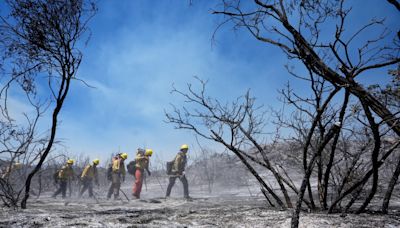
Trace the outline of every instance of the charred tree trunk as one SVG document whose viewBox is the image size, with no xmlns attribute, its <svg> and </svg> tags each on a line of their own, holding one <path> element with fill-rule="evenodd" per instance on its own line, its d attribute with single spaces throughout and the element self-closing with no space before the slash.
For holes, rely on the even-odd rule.
<svg viewBox="0 0 400 228">
<path fill-rule="evenodd" d="M 295 185 L 281 175 L 277 172 L 277 173 L 279 176 L 281 181 L 285 184 L 291 189 L 295 192 L 294 193 L 298 194 L 298 190 Z M 269 170 L 269 168 L 266 164 L 261 162 L 255 158 L 245 153 L 240 152 L 243 156 L 249 159 L 253 162 L 259 164 L 259 165 L 264 167 Z M 303 202 L 310 208 L 312 208 L 310 202 L 303 198 Z"/>
<path fill-rule="evenodd" d="M 400 158 L 399 156 L 398 162 L 396 166 L 395 172 L 393 174 L 388 185 L 388 187 L 383 200 L 382 208 L 382 212 L 386 214 L 387 214 L 390 200 L 395 186 L 397 181 L 400 174 Z"/>
<path fill-rule="evenodd" d="M 351 199 L 346 206 L 344 210 L 344 211 L 346 214 L 357 199 L 358 199 L 363 189 L 364 185 L 364 184 L 360 186 L 354 191 L 353 191 Z"/>
<path fill-rule="evenodd" d="M 311 175 L 317 156 L 321 156 L 320 155 L 326 146 L 332 138 L 337 132 L 338 131 L 340 131 L 340 125 L 335 124 L 329 131 L 324 139 L 319 146 L 316 152 L 311 159 L 308 165 L 307 164 L 307 169 L 304 177 L 302 183 L 298 196 L 298 200 L 297 201 L 295 210 L 293 211 L 291 223 L 291 227 L 293 228 L 297 228 L 299 223 L 299 216 L 301 208 L 302 200 L 303 197 L 306 189 L 307 183 Z"/>
<path fill-rule="evenodd" d="M 231 145 L 227 144 L 218 134 L 213 131 L 211 131 L 216 139 L 214 140 L 223 144 L 237 156 L 246 167 L 252 174 L 257 180 L 261 185 L 261 186 L 267 190 L 270 195 L 271 193 L 271 195 L 279 205 L 280 207 L 285 208 L 285 206 L 281 199 L 275 193 L 264 181 L 258 174 L 254 169 L 247 161 L 237 149 Z M 270 205 L 273 206 L 273 204 Z"/>
<path fill-rule="evenodd" d="M 315 209 L 316 208 L 313 198 L 312 190 L 310 181 L 308 179 L 307 182 L 307 189 L 310 203 L 311 207 L 311 209 Z"/>
<path fill-rule="evenodd" d="M 245 135 L 253 144 L 257 149 L 262 156 L 265 163 L 269 170 L 271 171 L 279 185 L 281 189 L 282 194 L 283 194 L 288 208 L 292 208 L 293 206 L 291 200 L 287 191 L 283 183 L 281 175 L 279 175 L 279 174 L 271 164 L 269 160 L 266 156 L 265 151 L 248 132 L 245 131 L 242 126 L 239 126 L 241 131 L 245 134 Z"/>
<path fill-rule="evenodd" d="M 260 189 L 262 193 L 267 200 L 269 204 L 273 207 L 275 207 L 275 206 L 271 201 L 268 196 L 268 194 L 264 188 L 262 186 Z"/>
<path fill-rule="evenodd" d="M 50 152 L 55 139 L 57 126 L 58 122 L 57 121 L 58 115 L 61 110 L 64 101 L 69 91 L 70 81 L 73 74 L 68 74 L 65 70 L 62 79 L 59 91 L 55 109 L 54 109 L 52 117 L 52 124 L 50 138 L 45 150 L 38 163 L 28 176 L 25 183 L 25 194 L 23 199 L 21 202 L 21 208 L 26 209 L 27 201 L 30 195 L 30 190 L 31 182 L 34 176 L 41 168 L 45 160 Z"/>
<path fill-rule="evenodd" d="M 39 172 L 42 166 L 49 154 L 55 141 L 58 122 L 58 117 L 69 90 L 71 80 L 76 79 L 76 74 L 82 59 L 82 52 L 78 49 L 86 44 L 80 42 L 88 28 L 87 26 L 89 21 L 96 12 L 96 5 L 92 0 L 83 1 L 79 0 L 69 1 L 27 0 L 9 0 L 5 2 L 9 8 L 9 14 L 5 17 L 1 16 L 1 21 L 2 49 L 4 49 L 3 44 L 10 52 L 4 56 L 10 60 L 12 70 L 18 72 L 17 76 L 13 73 L 11 80 L 19 81 L 29 79 L 28 82 L 32 95 L 37 96 L 37 101 L 29 100 L 33 105 L 35 102 L 42 103 L 43 97 L 51 96 L 50 104 L 56 103 L 52 107 L 49 134 L 48 138 L 42 141 L 43 145 L 39 155 L 34 159 L 37 163 L 27 176 L 25 182 L 23 199 L 19 202 L 22 208 L 25 209 L 30 195 L 31 184 L 35 175 Z M 49 95 L 41 94 L 36 94 L 36 86 L 40 84 L 40 87 L 46 83 L 48 85 Z"/>
<path fill-rule="evenodd" d="M 41 194 L 42 190 L 42 172 L 39 172 L 38 179 L 39 184 L 38 182 L 39 185 L 38 188 L 37 198 L 39 198 Z"/>
<path fill-rule="evenodd" d="M 341 200 L 351 193 L 360 186 L 365 184 L 373 173 L 373 169 L 371 168 L 364 176 L 361 180 L 354 184 L 336 198 L 329 208 L 328 213 L 331 213 L 339 202 L 341 202 Z M 399 141 L 388 150 L 381 158 L 377 163 L 377 168 L 379 169 L 382 164 L 384 164 L 384 162 L 400 144 L 400 141 Z"/>
<path fill-rule="evenodd" d="M 323 190 L 323 200 L 322 207 L 325 211 L 327 208 L 327 197 L 329 184 L 329 180 L 334 159 L 336 148 L 340 134 L 339 135 L 340 132 L 335 135 L 332 145 L 331 151 L 329 156 L 329 160 L 327 164 L 326 169 L 324 174 L 323 187 L 322 192 Z M 344 117 L 348 103 L 349 98 L 350 94 L 348 88 L 347 90 L 346 88 L 344 101 L 339 116 L 339 122 L 344 123 Z"/>
<path fill-rule="evenodd" d="M 324 190 L 323 175 L 323 162 L 321 154 L 318 158 L 317 165 L 318 169 L 318 173 L 317 177 L 318 185 L 317 184 L 318 190 L 319 202 L 321 207 L 323 207 L 324 197 L 323 188 Z"/>
<path fill-rule="evenodd" d="M 317 187 L 319 203 L 322 208 L 323 204 L 323 170 L 324 164 L 323 151 L 318 155 L 316 160 L 317 166 Z M 322 141 L 324 141 L 325 128 L 323 123 L 322 122 L 322 118 L 319 118 L 318 122 L 319 136 L 318 146 Z M 319 110 L 320 108 L 320 97 L 318 96 L 316 96 L 316 109 Z"/>
<path fill-rule="evenodd" d="M 378 157 L 380 149 L 381 143 L 379 129 L 379 125 L 375 123 L 375 121 L 367 105 L 362 101 L 361 102 L 364 108 L 365 113 L 370 124 L 370 127 L 372 131 L 374 140 L 374 147 L 371 158 L 372 164 L 373 177 L 372 182 L 372 188 L 367 198 L 364 202 L 362 206 L 358 209 L 356 213 L 360 213 L 363 212 L 370 202 L 374 196 L 376 192 L 378 185 L 378 174 L 379 169 L 378 162 Z"/>
<path fill-rule="evenodd" d="M 307 169 L 308 158 L 307 160 L 308 154 L 308 149 L 311 143 L 312 137 L 324 111 L 334 96 L 339 92 L 340 88 L 341 87 L 335 87 L 335 88 L 329 95 L 320 109 L 317 110 L 317 113 L 315 117 L 309 132 L 307 136 L 305 144 L 303 148 L 303 166 L 305 173 Z M 310 201 L 311 209 L 315 209 L 315 204 L 313 198 L 312 190 L 311 185 L 309 179 L 307 179 L 307 187 L 309 199 Z"/>
</svg>

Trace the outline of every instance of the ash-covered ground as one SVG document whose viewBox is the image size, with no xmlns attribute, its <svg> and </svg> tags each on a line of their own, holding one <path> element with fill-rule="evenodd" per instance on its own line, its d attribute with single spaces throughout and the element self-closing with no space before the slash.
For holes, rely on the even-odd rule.
<svg viewBox="0 0 400 228">
<path fill-rule="evenodd" d="M 212 194 L 208 194 L 207 186 L 190 186 L 192 200 L 186 200 L 182 198 L 182 190 L 181 183 L 177 181 L 171 198 L 164 199 L 165 182 L 161 183 L 154 181 L 143 187 L 142 200 L 133 200 L 131 196 L 132 182 L 124 183 L 122 190 L 128 195 L 129 201 L 121 193 L 121 200 L 106 200 L 106 189 L 96 189 L 96 199 L 89 199 L 86 192 L 81 200 L 74 196 L 65 200 L 60 198 L 54 199 L 50 197 L 52 192 L 48 192 L 36 199 L 31 199 L 27 210 L 12 210 L 3 208 L 0 215 L 0 227 L 290 227 L 290 217 L 291 211 L 283 211 L 275 209 L 269 206 L 256 187 L 234 187 L 214 186 Z M 392 210 L 389 215 L 367 214 L 356 215 L 350 214 L 346 215 L 336 214 L 328 215 L 324 213 L 302 213 L 300 227 L 400 227 L 400 213 Z"/>
</svg>

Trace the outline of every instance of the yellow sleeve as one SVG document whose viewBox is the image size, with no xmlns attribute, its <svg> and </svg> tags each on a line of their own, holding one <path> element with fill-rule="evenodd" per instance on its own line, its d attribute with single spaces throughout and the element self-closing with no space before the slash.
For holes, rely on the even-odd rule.
<svg viewBox="0 0 400 228">
<path fill-rule="evenodd" d="M 86 177 L 90 168 L 89 164 L 88 166 L 86 166 L 82 173 L 81 177 L 84 178 L 82 177 Z"/>
</svg>

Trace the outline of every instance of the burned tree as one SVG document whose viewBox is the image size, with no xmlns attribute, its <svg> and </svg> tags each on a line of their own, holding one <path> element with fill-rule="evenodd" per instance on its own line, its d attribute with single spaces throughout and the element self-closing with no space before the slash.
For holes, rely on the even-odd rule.
<svg viewBox="0 0 400 228">
<path fill-rule="evenodd" d="M 21 207 L 26 209 L 26 204 L 29 197 L 32 179 L 40 170 L 50 152 L 55 141 L 58 117 L 68 93 L 72 80 L 78 80 L 76 74 L 83 57 L 80 49 L 85 43 L 81 41 L 87 31 L 87 23 L 96 11 L 95 5 L 90 1 L 74 0 L 70 1 L 52 0 L 6 0 L 9 14 L 1 16 L 0 34 L 1 46 L 3 53 L 3 71 L 2 78 L 3 82 L 2 97 L 3 101 L 2 111 L 7 110 L 8 96 L 10 90 L 15 91 L 19 88 L 27 93 L 29 99 L 36 99 L 36 103 L 46 101 L 48 106 L 52 108 L 51 128 L 42 151 L 36 157 L 35 163 L 32 163 L 33 167 L 26 178 L 24 196 L 21 202 Z M 36 89 L 38 85 L 48 85 L 46 93 L 37 93 Z M 23 153 L 28 154 L 33 151 L 24 149 Z"/>
<path fill-rule="evenodd" d="M 274 149 L 286 153 L 275 146 L 267 146 L 269 142 L 265 137 L 265 114 L 260 107 L 256 107 L 254 101 L 248 93 L 231 103 L 221 104 L 221 102 L 206 95 L 205 88 L 206 83 L 200 80 L 201 90 L 196 90 L 190 83 L 185 93 L 174 88 L 173 92 L 182 96 L 185 100 L 187 105 L 181 108 L 174 107 L 173 111 L 166 114 L 169 123 L 173 123 L 177 129 L 188 129 L 205 138 L 220 143 L 236 155 L 262 186 L 262 191 L 271 205 L 278 204 L 281 208 L 290 207 L 292 192 L 298 195 L 296 207 L 299 211 L 302 207 L 300 202 L 304 202 L 310 210 L 320 210 L 350 212 L 363 212 L 377 193 L 378 183 L 387 185 L 389 181 L 378 177 L 379 173 L 387 164 L 386 160 L 393 157 L 400 143 L 395 134 L 384 122 L 377 122 L 368 107 L 355 98 L 350 99 L 350 93 L 346 90 L 339 96 L 339 88 L 330 85 L 322 78 L 310 73 L 308 78 L 304 77 L 296 77 L 309 81 L 313 92 L 307 97 L 297 94 L 289 86 L 282 92 L 283 100 L 286 104 L 294 107 L 294 111 L 290 113 L 275 112 L 275 121 L 278 128 L 290 129 L 292 133 L 288 138 L 282 136 L 274 138 L 272 145 L 276 142 L 283 144 L 297 145 L 297 149 L 287 152 L 298 157 L 298 167 L 302 167 L 304 174 L 302 181 L 297 184 L 293 182 L 293 176 L 286 171 L 292 168 L 285 164 L 281 165 L 271 160 L 271 155 Z M 255 167 L 259 165 L 265 168 L 273 174 L 276 183 L 280 189 L 279 193 L 268 185 L 261 173 Z M 310 187 L 316 183 L 321 208 L 315 205 L 313 195 L 315 189 Z M 388 194 L 396 180 L 392 178 L 389 183 Z M 362 205 L 357 208 L 351 209 L 356 200 Z M 392 138 L 391 143 L 381 143 L 388 137 Z M 337 206 L 341 203 L 346 203 L 345 207 Z M 308 200 L 305 193 L 308 189 Z M 396 176 L 397 168 L 392 176 Z"/>
<path fill-rule="evenodd" d="M 344 0 L 328 1 L 302 1 L 294 0 L 290 1 L 274 0 L 260 1 L 256 0 L 252 3 L 244 3 L 240 1 L 222 1 L 221 5 L 212 13 L 224 16 L 224 23 L 231 22 L 235 28 L 244 28 L 259 41 L 279 47 L 290 59 L 298 60 L 313 74 L 324 79 L 340 90 L 344 89 L 358 100 L 367 118 L 367 128 L 372 131 L 372 139 L 375 143 L 371 159 L 372 164 L 373 186 L 368 198 L 359 211 L 363 210 L 375 193 L 378 177 L 380 138 L 380 129 L 382 122 L 388 126 L 388 131 L 394 132 L 397 136 L 397 141 L 400 134 L 400 124 L 398 111 L 393 111 L 386 105 L 358 82 L 355 79 L 371 70 L 388 67 L 399 63 L 400 59 L 398 55 L 400 38 L 397 31 L 393 32 L 385 26 L 385 20 L 371 18 L 370 21 L 366 21 L 364 26 L 356 30 L 345 30 L 348 26 L 348 19 L 351 12 L 350 8 L 346 5 Z M 299 199 L 292 220 L 292 227 L 297 227 L 302 200 Z M 335 24 L 330 33 L 323 33 L 322 26 Z M 325 197 L 326 182 L 321 188 L 321 196 Z M 330 167 L 326 176 L 319 178 L 327 180 L 330 171 Z M 397 7 L 398 1 L 388 1 Z M 369 31 L 371 35 L 365 36 L 361 35 Z M 332 149 L 331 158 L 335 153 L 335 148 Z M 338 135 L 340 131 L 336 131 L 334 135 Z M 339 201 L 344 198 L 338 197 Z M 331 207 L 336 205 L 335 201 Z M 322 207 L 326 207 L 325 202 Z"/>
<path fill-rule="evenodd" d="M 313 190 L 310 183 L 316 173 L 317 188 L 321 209 L 329 212 L 338 211 L 364 212 L 375 196 L 380 183 L 387 183 L 379 178 L 381 169 L 387 166 L 387 159 L 392 158 L 399 145 L 400 129 L 400 117 L 399 106 L 390 104 L 386 101 L 398 104 L 398 97 L 383 98 L 355 79 L 373 70 L 385 71 L 388 67 L 395 66 L 400 62 L 399 54 L 400 42 L 398 34 L 385 26 L 385 21 L 373 18 L 358 29 L 347 29 L 351 10 L 344 0 L 328 1 L 291 1 L 273 0 L 246 2 L 233 0 L 223 1 L 213 13 L 222 16 L 224 25 L 231 23 L 235 29 L 243 28 L 260 41 L 280 48 L 289 60 L 302 64 L 304 68 L 302 72 L 296 73 L 289 68 L 289 73 L 296 77 L 310 82 L 311 96 L 297 95 L 288 89 L 283 100 L 296 109 L 289 122 L 277 119 L 280 125 L 292 130 L 297 137 L 294 143 L 300 144 L 301 165 L 304 172 L 304 177 L 300 186 L 293 184 L 287 176 L 280 175 L 275 164 L 271 163 L 264 148 L 265 139 L 260 138 L 265 122 L 261 114 L 255 115 L 254 99 L 246 95 L 230 105 L 223 105 L 217 100 L 209 98 L 204 93 L 204 81 L 201 91 L 195 92 L 190 84 L 187 92 L 174 91 L 183 96 L 190 105 L 180 109 L 174 107 L 174 111 L 167 114 L 167 119 L 178 128 L 191 130 L 205 138 L 218 142 L 237 155 L 243 163 L 252 173 L 278 205 L 285 206 L 279 196 L 268 185 L 264 185 L 262 178 L 252 167 L 253 163 L 266 167 L 274 176 L 288 207 L 292 206 L 287 188 L 297 194 L 297 201 L 292 218 L 292 227 L 297 227 L 303 201 L 311 209 L 317 209 L 313 199 Z M 256 148 L 261 157 L 254 157 L 246 153 L 250 147 Z M 392 177 L 386 195 L 390 198 L 390 190 L 397 179 Z M 393 137 L 392 144 L 383 144 L 384 138 Z M 362 204 L 356 209 L 351 209 L 357 199 Z M 393 177 L 399 176 L 396 168 Z M 307 190 L 308 200 L 304 197 Z M 340 207 L 342 203 L 346 204 L 344 208 Z M 325 29 L 331 25 L 331 29 Z"/>
<path fill-rule="evenodd" d="M 291 59 L 298 59 L 306 67 L 314 73 L 340 88 L 347 88 L 351 94 L 368 104 L 372 111 L 382 119 L 400 137 L 400 125 L 396 116 L 381 102 L 359 84 L 355 79 L 370 70 L 394 65 L 400 62 L 398 54 L 400 37 L 386 28 L 383 20 L 372 19 L 366 22 L 364 26 L 350 34 L 345 33 L 347 19 L 351 11 L 345 7 L 345 0 L 327 1 L 304 1 L 294 0 L 285 2 L 281 0 L 271 0 L 263 1 L 255 0 L 253 4 L 244 6 L 241 1 L 222 1 L 221 10 L 216 10 L 212 13 L 219 15 L 224 15 L 226 19 L 223 23 L 230 22 L 237 28 L 244 28 L 248 31 L 258 40 L 279 47 Z M 336 28 L 331 40 L 324 40 L 322 35 L 321 28 L 329 20 L 334 20 Z M 377 31 L 375 37 L 364 39 L 361 43 L 358 39 L 365 31 Z M 386 43 L 387 39 L 393 39 L 390 43 Z"/>
<path fill-rule="evenodd" d="M 188 129 L 192 131 L 206 139 L 212 140 L 223 145 L 230 151 L 234 153 L 257 180 L 271 206 L 275 206 L 275 202 L 281 208 L 293 207 L 288 191 L 288 187 L 297 193 L 296 187 L 285 177 L 280 173 L 275 165 L 270 160 L 268 156 L 268 152 L 263 145 L 266 140 L 264 131 L 265 119 L 264 121 L 265 113 L 255 106 L 255 99 L 248 93 L 229 104 L 222 104 L 217 100 L 206 96 L 205 92 L 206 82 L 199 79 L 202 88 L 198 92 L 193 89 L 192 85 L 188 84 L 188 94 L 175 89 L 172 92 L 182 95 L 193 108 L 183 107 L 182 109 L 174 107 L 174 110 L 170 113 L 166 113 L 167 121 L 174 124 L 179 129 Z M 255 169 L 256 164 L 261 166 L 272 173 L 284 199 L 282 199 Z M 248 152 L 250 148 L 254 148 L 260 157 L 256 157 Z M 194 124 L 200 122 L 202 126 Z M 269 198 L 272 197 L 273 201 Z"/>
<path fill-rule="evenodd" d="M 43 138 L 37 137 L 36 130 L 37 124 L 42 112 L 40 105 L 31 103 L 35 113 L 29 116 L 25 112 L 24 116 L 25 124 L 24 126 L 16 125 L 14 120 L 9 116 L 6 104 L 1 106 L 1 116 L 0 121 L 1 127 L 0 148 L 0 157 L 5 160 L 0 164 L 1 170 L 2 168 L 0 179 L 0 197 L 4 205 L 10 207 L 16 207 L 19 202 L 23 187 L 23 181 L 25 174 L 30 164 L 26 160 L 33 162 L 38 155 L 42 152 L 43 144 L 44 143 Z M 29 155 L 31 158 L 27 159 L 28 154 L 25 152 L 29 150 L 30 151 Z"/>
</svg>

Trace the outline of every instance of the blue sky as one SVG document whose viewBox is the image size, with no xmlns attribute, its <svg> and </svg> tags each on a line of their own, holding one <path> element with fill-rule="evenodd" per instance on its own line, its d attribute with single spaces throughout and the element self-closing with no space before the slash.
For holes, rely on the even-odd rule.
<svg viewBox="0 0 400 228">
<path fill-rule="evenodd" d="M 257 41 L 244 30 L 234 31 L 230 25 L 224 26 L 217 34 L 215 43 L 210 39 L 221 18 L 209 13 L 216 3 L 211 1 L 195 1 L 191 7 L 188 1 L 161 0 L 157 1 L 137 0 L 133 1 L 123 0 L 119 1 L 103 0 L 98 2 L 99 11 L 91 21 L 89 25 L 92 35 L 87 47 L 83 49 L 84 58 L 77 76 L 96 88 L 92 89 L 77 81 L 73 84 L 60 116 L 61 124 L 58 129 L 58 138 L 62 139 L 66 149 L 71 155 L 88 154 L 92 159 L 98 157 L 103 160 L 119 150 L 128 153 L 131 159 L 137 147 L 151 147 L 161 160 L 170 160 L 178 150 L 180 145 L 184 143 L 189 144 L 193 150 L 197 150 L 196 141 L 192 133 L 174 129 L 173 125 L 165 123 L 164 110 L 170 110 L 169 103 L 178 105 L 183 103 L 177 96 L 169 94 L 173 84 L 179 89 L 185 89 L 186 83 L 195 83 L 194 75 L 209 81 L 208 88 L 209 95 L 224 100 L 231 100 L 243 94 L 250 88 L 253 96 L 257 97 L 258 104 L 278 108 L 282 106 L 277 99 L 279 90 L 290 80 L 299 91 L 308 93 L 304 83 L 293 80 L 286 71 L 283 65 L 289 62 L 279 49 Z M 390 24 L 397 26 L 399 15 L 390 5 L 381 7 L 368 7 L 368 14 L 387 15 Z M 363 80 L 373 82 L 381 81 L 381 74 L 372 74 Z M 354 9 L 354 16 L 359 17 L 366 16 L 362 7 Z M 363 1 L 363 6 L 374 6 L 377 1 Z M 211 143 L 207 147 L 221 149 L 221 147 Z M 362 20 L 352 20 L 353 25 L 358 25 Z M 14 106 L 24 105 L 15 100 Z"/>
<path fill-rule="evenodd" d="M 248 42 L 249 35 L 245 33 L 233 33 L 228 27 L 217 34 L 217 44 L 212 44 L 211 39 L 217 24 L 216 18 L 209 13 L 210 5 L 196 4 L 190 7 L 187 1 L 159 1 L 155 4 L 151 4 L 147 1 L 100 1 L 98 13 L 91 22 L 92 37 L 84 53 L 84 60 L 80 69 L 79 76 L 97 89 L 90 89 L 79 83 L 75 83 L 64 107 L 62 115 L 62 124 L 59 129 L 59 135 L 65 142 L 71 152 L 98 154 L 103 157 L 119 149 L 127 152 L 132 156 L 136 148 L 140 146 L 151 147 L 163 161 L 171 159 L 183 143 L 188 143 L 194 150 L 198 147 L 191 132 L 175 130 L 172 125 L 165 123 L 164 110 L 170 109 L 170 103 L 180 103 L 179 97 L 170 94 L 173 83 L 177 88 L 184 89 L 187 83 L 196 83 L 194 75 L 209 81 L 208 89 L 211 95 L 227 100 L 242 95 L 249 88 L 263 100 L 275 101 L 277 94 L 266 91 L 275 91 L 283 82 L 272 78 L 284 69 L 278 62 L 284 61 L 284 55 L 273 59 L 268 56 L 274 48 L 269 48 L 257 42 Z M 275 70 L 274 65 L 280 68 Z"/>
</svg>

